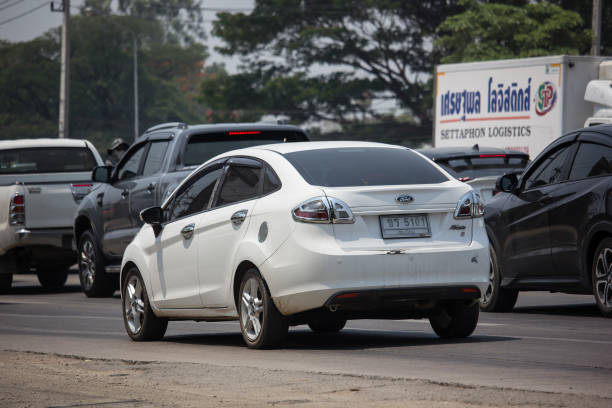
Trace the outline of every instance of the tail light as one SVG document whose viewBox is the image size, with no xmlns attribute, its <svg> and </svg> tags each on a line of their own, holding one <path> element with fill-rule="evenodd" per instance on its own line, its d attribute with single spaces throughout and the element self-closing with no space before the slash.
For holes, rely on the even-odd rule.
<svg viewBox="0 0 612 408">
<path fill-rule="evenodd" d="M 292 210 L 293 219 L 299 222 L 310 223 L 331 223 L 338 224 L 355 222 L 354 217 L 348 205 L 340 200 L 332 197 L 325 197 L 321 196 L 310 199 L 302 203 Z"/>
<path fill-rule="evenodd" d="M 20 226 L 25 225 L 25 198 L 23 194 L 19 193 L 14 193 L 10 200 L 9 213 L 9 221 L 10 225 L 15 226 Z"/>
<path fill-rule="evenodd" d="M 79 201 L 83 199 L 91 190 L 93 186 L 93 184 L 89 183 L 83 183 L 81 184 L 71 184 L 71 189 L 73 197 L 75 201 Z"/>
<path fill-rule="evenodd" d="M 471 191 L 462 196 L 460 200 L 457 205 L 454 215 L 455 219 L 469 218 L 473 218 L 482 217 L 484 214 L 484 204 L 481 200 L 479 194 Z"/>
</svg>

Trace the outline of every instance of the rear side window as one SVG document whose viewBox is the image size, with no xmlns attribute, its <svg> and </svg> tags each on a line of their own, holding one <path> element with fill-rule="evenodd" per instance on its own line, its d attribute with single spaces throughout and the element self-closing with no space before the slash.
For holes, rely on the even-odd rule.
<svg viewBox="0 0 612 408">
<path fill-rule="evenodd" d="M 281 188 L 281 183 L 277 175 L 272 168 L 266 165 L 264 172 L 264 178 L 263 195 L 268 194 Z"/>
<path fill-rule="evenodd" d="M 184 166 L 190 166 L 199 165 L 220 154 L 232 150 L 267 144 L 290 142 L 294 142 L 309 141 L 304 133 L 293 131 L 261 131 L 253 130 L 251 131 L 238 131 L 218 133 L 208 133 L 192 135 L 189 139 L 184 152 Z"/>
<path fill-rule="evenodd" d="M 52 173 L 55 172 L 76 172 L 91 171 L 97 164 L 90 150 L 84 147 L 47 147 L 43 148 L 28 148 L 20 149 L 0 150 L 0 174 Z"/>
<path fill-rule="evenodd" d="M 257 168 L 238 166 L 230 166 L 220 189 L 217 201 L 216 206 L 228 205 L 229 204 L 254 198 L 259 195 L 259 184 L 261 173 L 261 168 Z"/>
<path fill-rule="evenodd" d="M 612 174 L 612 149 L 606 146 L 589 143 L 581 143 L 573 163 L 569 179 L 572 180 L 577 180 L 585 178 Z"/>
<path fill-rule="evenodd" d="M 146 158 L 143 170 L 143 175 L 144 177 L 158 173 L 161 169 L 166 153 L 169 143 L 168 141 L 156 141 L 152 143 Z"/>
<path fill-rule="evenodd" d="M 301 151 L 283 154 L 285 158 L 292 164 L 309 184 L 320 186 L 335 187 L 394 185 L 423 184 L 434 184 L 448 181 L 447 177 L 429 162 L 417 154 L 407 149 L 370 147 L 360 148 L 336 148 Z"/>
</svg>

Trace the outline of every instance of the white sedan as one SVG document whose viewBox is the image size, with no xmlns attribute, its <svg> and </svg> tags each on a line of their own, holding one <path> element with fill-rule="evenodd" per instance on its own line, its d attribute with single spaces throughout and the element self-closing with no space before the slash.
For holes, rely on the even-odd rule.
<svg viewBox="0 0 612 408">
<path fill-rule="evenodd" d="M 489 283 L 489 248 L 483 221 L 483 205 L 470 186 L 455 179 L 421 154 L 403 147 L 372 143 L 350 142 L 313 142 L 268 145 L 227 152 L 204 164 L 183 181 L 161 207 L 152 207 L 140 213 L 145 224 L 124 253 L 121 269 L 122 311 L 127 332 L 133 340 L 153 340 L 163 338 L 169 320 L 191 320 L 202 321 L 239 320 L 244 341 L 251 348 L 277 347 L 283 340 L 290 325 L 308 324 L 315 333 L 340 331 L 348 319 L 373 318 L 428 318 L 435 332 L 443 338 L 469 337 L 478 323 L 478 300 Z"/>
</svg>

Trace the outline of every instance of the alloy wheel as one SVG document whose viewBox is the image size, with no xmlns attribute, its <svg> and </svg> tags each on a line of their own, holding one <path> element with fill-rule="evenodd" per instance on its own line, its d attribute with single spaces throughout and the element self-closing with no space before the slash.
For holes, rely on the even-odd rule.
<svg viewBox="0 0 612 408">
<path fill-rule="evenodd" d="M 136 276 L 131 276 L 125 287 L 124 298 L 124 309 L 127 325 L 129 329 L 133 334 L 137 334 L 141 331 L 143 323 L 145 310 L 144 311 L 143 291 L 143 287 L 140 279 Z"/>
<path fill-rule="evenodd" d="M 495 273 L 494 268 L 493 261 L 490 257 L 490 267 L 489 282 L 487 287 L 481 298 L 481 304 L 484 305 L 488 305 L 493 295 L 495 286 L 494 282 L 495 280 Z"/>
<path fill-rule="evenodd" d="M 81 249 L 80 260 L 80 268 L 81 280 L 84 286 L 84 290 L 88 290 L 93 286 L 96 272 L 96 257 L 94 248 L 93 244 L 90 240 L 86 240 L 83 244 Z"/>
<path fill-rule="evenodd" d="M 608 308 L 612 307 L 612 249 L 608 248 L 604 248 L 600 253 L 597 260 L 595 271 L 595 291 L 600 303 Z"/>
<path fill-rule="evenodd" d="M 242 305 L 241 310 L 241 319 L 244 330 L 249 340 L 254 341 L 258 338 L 261 332 L 262 328 L 264 312 L 263 301 L 263 290 L 260 286 L 258 281 L 254 278 L 251 278 L 244 284 L 241 296 Z"/>
</svg>

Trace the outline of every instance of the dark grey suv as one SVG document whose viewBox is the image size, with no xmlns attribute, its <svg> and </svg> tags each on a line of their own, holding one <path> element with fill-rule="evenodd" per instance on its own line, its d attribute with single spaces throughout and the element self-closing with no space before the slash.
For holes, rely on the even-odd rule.
<svg viewBox="0 0 612 408">
<path fill-rule="evenodd" d="M 295 126 L 258 123 L 202 125 L 188 126 L 182 123 L 167 123 L 150 128 L 134 142 L 115 167 L 103 166 L 95 168 L 92 179 L 100 184 L 81 202 L 77 212 L 74 225 L 74 235 L 79 257 L 79 273 L 82 290 L 88 297 L 112 295 L 118 285 L 118 272 L 124 250 L 141 227 L 140 211 L 148 207 L 160 206 L 174 188 L 195 168 L 218 154 L 231 150 L 258 145 L 274 143 L 308 141 L 308 137 L 303 130 Z"/>
</svg>

